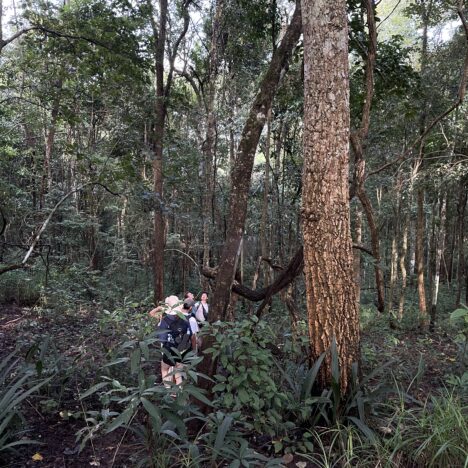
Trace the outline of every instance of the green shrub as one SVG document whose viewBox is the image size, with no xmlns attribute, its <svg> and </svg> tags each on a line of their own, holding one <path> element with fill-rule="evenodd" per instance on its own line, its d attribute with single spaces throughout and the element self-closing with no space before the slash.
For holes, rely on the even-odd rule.
<svg viewBox="0 0 468 468">
<path fill-rule="evenodd" d="M 468 415 L 468 407 L 459 396 L 447 392 L 443 395 L 429 398 L 422 407 L 405 408 L 403 402 L 386 425 L 391 435 L 382 439 L 382 444 L 388 452 L 389 459 L 396 460 L 403 458 L 419 466 L 431 466 L 444 468 L 450 466 L 468 466 L 468 428 L 466 422 Z"/>
<path fill-rule="evenodd" d="M 216 384 L 212 389 L 217 395 L 215 403 L 219 408 L 226 412 L 234 412 L 239 411 L 243 414 L 245 419 L 255 431 L 273 436 L 282 426 L 282 413 L 286 409 L 287 397 L 276 383 L 273 377 L 277 372 L 271 350 L 272 342 L 272 336 L 264 321 L 258 322 L 258 317 L 254 316 L 237 322 L 217 322 L 212 327 L 215 338 L 213 347 L 205 351 L 219 359 L 220 368 L 215 376 Z"/>
<path fill-rule="evenodd" d="M 212 404 L 196 386 L 201 375 L 197 373 L 195 367 L 202 359 L 189 352 L 183 361 L 187 378 L 182 385 L 168 388 L 158 382 L 158 377 L 155 373 L 161 358 L 161 349 L 156 345 L 157 338 L 150 336 L 135 336 L 119 346 L 113 360 L 104 366 L 102 380 L 81 395 L 82 400 L 94 395 L 98 397 L 101 409 L 86 411 L 86 426 L 77 433 L 82 448 L 90 440 L 104 433 L 110 433 L 122 427 L 125 434 L 130 431 L 137 439 L 135 455 L 141 463 L 137 466 L 154 466 L 155 461 L 160 466 L 165 466 L 159 458 L 161 452 L 166 451 L 165 457 L 168 461 L 178 457 L 178 446 L 188 442 L 187 420 L 195 418 L 204 418 L 193 401 L 198 400 L 208 405 Z M 129 334 L 141 335 L 142 327 L 129 330 Z"/>
<path fill-rule="evenodd" d="M 43 379 L 38 379 L 35 370 L 28 366 L 21 366 L 21 360 L 15 351 L 4 358 L 0 363 L 0 454 L 6 451 L 13 450 L 17 447 L 27 444 L 37 444 L 37 442 L 23 438 L 19 439 L 24 433 L 25 422 L 21 412 L 21 405 L 27 398 L 49 382 L 51 378 Z"/>
<path fill-rule="evenodd" d="M 465 366 L 467 362 L 468 334 L 468 307 L 463 307 L 452 312 L 450 316 L 450 321 L 457 330 L 457 334 L 455 338 L 455 342 L 457 343 L 459 350 L 459 359 L 462 366 Z"/>
<path fill-rule="evenodd" d="M 43 274 L 36 270 L 22 271 L 24 270 L 14 270 L 0 276 L 0 303 L 15 303 L 21 306 L 31 306 L 35 304 L 39 301 L 41 294 L 41 285 L 43 281 Z"/>
<path fill-rule="evenodd" d="M 271 459 L 261 454 L 250 448 L 245 433 L 246 425 L 240 421 L 241 413 L 236 413 L 226 414 L 220 411 L 216 411 L 207 417 L 204 431 L 197 439 L 197 444 L 192 444 L 190 452 L 198 466 L 223 466 L 228 462 L 230 467 L 252 467 L 256 466 L 267 467 L 282 466 L 279 460 Z"/>
</svg>

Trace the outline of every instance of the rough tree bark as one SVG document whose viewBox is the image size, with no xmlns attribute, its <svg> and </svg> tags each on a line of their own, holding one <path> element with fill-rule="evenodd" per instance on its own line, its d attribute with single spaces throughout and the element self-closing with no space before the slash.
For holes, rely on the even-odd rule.
<svg viewBox="0 0 468 468">
<path fill-rule="evenodd" d="M 304 256 L 309 332 L 312 355 L 316 358 L 328 350 L 332 342 L 336 341 L 340 365 L 340 383 L 343 393 L 347 390 L 351 375 L 351 365 L 359 360 L 359 322 L 353 274 L 353 259 L 350 226 L 348 177 L 349 163 L 349 75 L 346 0 L 331 2 L 327 0 L 303 0 L 304 62 L 304 147 L 302 225 L 304 240 Z M 320 372 L 320 382 L 324 387 L 332 381 L 331 356 L 327 355 Z"/>
</svg>

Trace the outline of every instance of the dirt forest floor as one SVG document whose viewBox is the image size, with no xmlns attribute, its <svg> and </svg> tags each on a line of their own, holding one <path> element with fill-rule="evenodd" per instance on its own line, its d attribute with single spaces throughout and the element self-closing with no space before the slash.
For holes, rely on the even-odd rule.
<svg viewBox="0 0 468 468">
<path fill-rule="evenodd" d="M 123 462 L 131 452 L 131 447 L 119 444 L 123 431 L 117 431 L 86 445 L 81 452 L 76 437 L 77 431 L 83 427 L 83 418 L 77 419 L 68 417 L 68 413 L 75 414 L 82 412 L 78 394 L 88 388 L 100 366 L 99 360 L 105 358 L 106 344 L 110 345 L 110 339 L 104 336 L 96 340 L 95 318 L 91 315 L 57 316 L 52 320 L 49 315 L 36 314 L 34 310 L 12 306 L 0 306 L 0 360 L 18 347 L 24 356 L 33 342 L 44 342 L 46 336 L 50 336 L 48 347 L 53 349 L 52 354 L 61 358 L 64 368 L 67 363 L 73 363 L 74 368 L 80 369 L 79 375 L 68 374 L 66 369 L 55 369 L 64 376 L 60 388 L 51 395 L 45 395 L 39 402 L 32 398 L 28 402 L 29 408 L 25 414 L 28 430 L 26 437 L 42 443 L 36 446 L 24 446 L 2 466 L 15 467 L 60 467 L 75 468 L 88 466 L 113 467 L 122 467 L 128 466 Z M 42 460 L 32 460 L 35 454 L 39 454 Z"/>
<path fill-rule="evenodd" d="M 3 466 L 14 467 L 64 467 L 75 468 L 88 466 L 121 467 L 132 466 L 125 462 L 132 451 L 131 440 L 120 431 L 116 431 L 106 436 L 97 438 L 92 445 L 88 444 L 80 453 L 76 435 L 77 431 L 83 427 L 83 409 L 78 396 L 92 385 L 101 365 L 105 362 L 107 353 L 118 340 L 115 334 L 103 332 L 98 325 L 99 320 L 94 313 L 84 310 L 73 315 L 46 314 L 38 310 L 3 304 L 0 308 L 0 360 L 17 348 L 24 357 L 32 343 L 48 341 L 48 351 L 59 358 L 56 371 L 60 381 L 47 394 L 28 399 L 24 414 L 28 428 L 27 437 L 41 442 L 38 446 L 24 446 Z M 403 390 L 410 390 L 412 396 L 422 401 L 446 384 L 448 375 L 456 372 L 457 360 L 457 347 L 450 336 L 439 328 L 433 333 L 422 333 L 416 330 L 382 330 L 378 323 L 370 324 L 363 331 L 362 342 L 363 370 L 365 375 L 383 362 L 393 361 L 387 371 L 392 371 Z M 32 459 L 37 453 L 43 458 L 39 462 Z"/>
</svg>

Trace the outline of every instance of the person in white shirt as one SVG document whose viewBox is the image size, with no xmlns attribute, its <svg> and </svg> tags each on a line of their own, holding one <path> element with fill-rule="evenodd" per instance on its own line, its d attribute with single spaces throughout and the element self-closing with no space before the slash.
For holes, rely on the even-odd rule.
<svg viewBox="0 0 468 468">
<path fill-rule="evenodd" d="M 208 298 L 208 293 L 206 292 L 202 292 L 200 297 L 200 301 L 196 302 L 194 306 L 192 314 L 194 315 L 198 322 L 200 324 L 206 321 L 207 321 L 209 309 Z"/>
</svg>

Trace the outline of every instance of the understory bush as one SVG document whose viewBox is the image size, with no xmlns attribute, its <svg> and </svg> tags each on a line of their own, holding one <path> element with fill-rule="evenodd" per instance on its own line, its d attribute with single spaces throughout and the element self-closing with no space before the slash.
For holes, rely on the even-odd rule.
<svg viewBox="0 0 468 468">
<path fill-rule="evenodd" d="M 381 439 L 381 444 L 387 453 L 389 460 L 405 460 L 417 466 L 451 467 L 460 466 L 468 467 L 468 428 L 466 423 L 468 415 L 468 407 L 461 396 L 446 390 L 442 395 L 429 397 L 421 406 L 408 407 L 400 399 L 400 407 L 396 404 L 392 404 L 389 409 L 393 413 L 387 422 L 387 435 Z"/>
<path fill-rule="evenodd" d="M 216 395 L 215 404 L 224 411 L 231 412 L 239 412 L 245 416 L 244 422 L 254 431 L 273 436 L 283 429 L 283 414 L 287 407 L 288 397 L 277 384 L 274 378 L 277 373 L 272 352 L 274 345 L 271 332 L 268 328 L 266 322 L 258 322 L 258 318 L 254 316 L 237 322 L 217 322 L 211 328 L 215 341 L 212 347 L 204 352 L 212 354 L 213 359 L 218 359 L 218 373 L 214 376 L 216 383 L 212 389 Z"/>
<path fill-rule="evenodd" d="M 37 444 L 37 442 L 24 437 L 26 424 L 22 414 L 21 407 L 28 397 L 29 397 L 50 381 L 51 377 L 47 378 L 42 378 L 38 377 L 36 370 L 31 366 L 23 364 L 22 360 L 17 354 L 17 352 L 12 352 L 0 361 L 0 462 L 4 453 L 8 451 L 16 450 L 17 447 L 29 444 Z"/>
<path fill-rule="evenodd" d="M 0 276 L 0 304 L 15 303 L 21 306 L 31 306 L 36 304 L 39 300 L 41 296 L 41 289 L 44 279 L 44 274 L 40 272 L 40 268 L 34 268 L 28 271 L 20 270 L 12 271 L 7 274 Z"/>
<path fill-rule="evenodd" d="M 277 457 L 292 454 L 318 467 L 433 466 L 464 466 L 467 453 L 466 405 L 461 393 L 446 393 L 423 404 L 388 383 L 392 374 L 389 370 L 392 361 L 359 378 L 354 365 L 349 390 L 346 395 L 341 394 L 338 356 L 335 342 L 330 349 L 333 373 L 330 388 L 318 389 L 317 378 L 325 353 L 309 368 L 303 359 L 293 355 L 291 346 L 286 353 L 281 337 L 273 334 L 267 322 L 250 317 L 234 323 L 219 322 L 203 327 L 203 334 L 213 333 L 215 343 L 205 352 L 217 359 L 217 369 L 212 386 L 214 397 L 210 402 L 200 387 L 201 380 L 207 378 L 196 370 L 203 357 L 190 353 L 184 359 L 186 378 L 182 385 L 165 387 L 160 381 L 159 366 L 161 355 L 155 328 L 136 304 L 129 302 L 112 312 L 103 313 L 99 325 L 102 332 L 113 322 L 125 340 L 114 351 L 110 361 L 102 368 L 100 380 L 81 396 L 86 411 L 86 426 L 77 433 L 83 447 L 89 440 L 117 430 L 136 447 L 132 456 L 134 466 L 201 466 L 274 466 L 280 464 Z M 419 369 L 412 382 L 421 378 Z"/>
<path fill-rule="evenodd" d="M 232 414 L 215 411 L 207 416 L 201 412 L 199 403 L 214 407 L 197 385 L 204 376 L 195 370 L 202 358 L 189 352 L 183 359 L 186 377 L 182 385 L 163 386 L 158 374 L 162 353 L 157 344 L 157 338 L 153 334 L 137 337 L 142 330 L 137 323 L 135 328 L 128 331 L 135 336 L 126 341 L 117 349 L 113 360 L 104 367 L 101 381 L 80 396 L 88 406 L 86 410 L 86 426 L 76 434 L 82 446 L 92 439 L 120 429 L 124 431 L 123 437 L 130 437 L 137 448 L 131 456 L 135 466 L 203 466 L 205 462 L 217 465 L 228 461 L 233 466 L 273 466 L 269 459 L 250 448 L 245 436 L 247 429 L 239 417 L 240 413 Z M 94 397 L 94 403 L 87 403 L 88 397 Z M 192 427 L 200 428 L 195 432 Z"/>
</svg>

